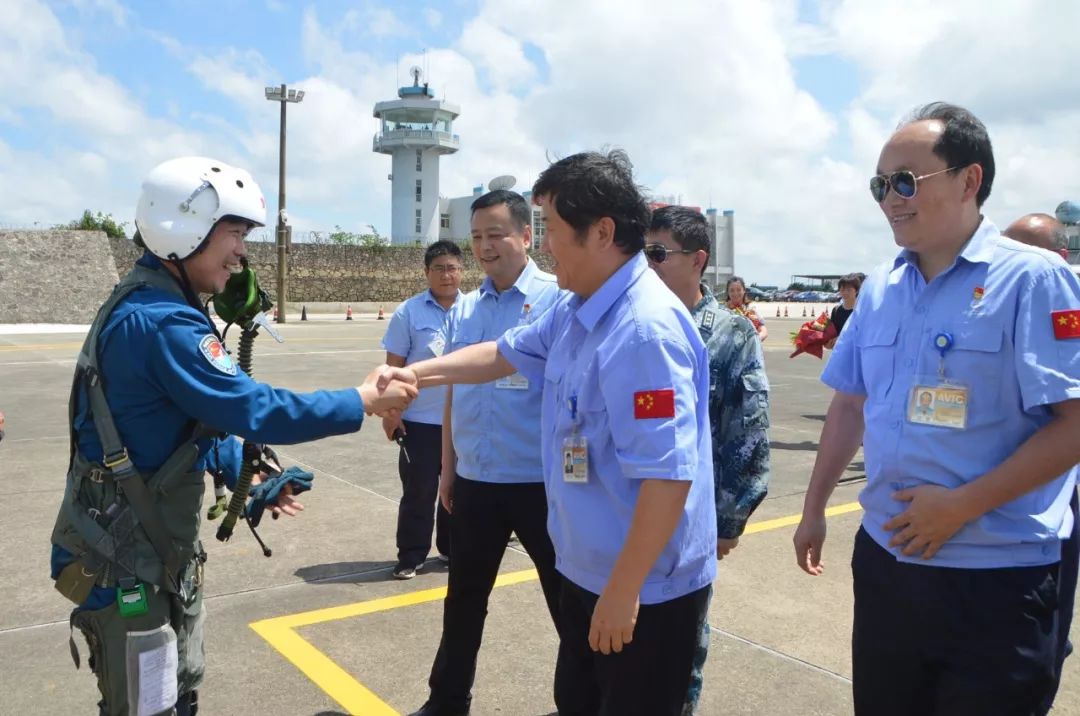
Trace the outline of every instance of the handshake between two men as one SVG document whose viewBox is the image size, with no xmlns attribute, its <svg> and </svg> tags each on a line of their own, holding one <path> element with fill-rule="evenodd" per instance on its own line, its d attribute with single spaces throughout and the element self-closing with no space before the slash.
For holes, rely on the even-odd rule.
<svg viewBox="0 0 1080 716">
<path fill-rule="evenodd" d="M 406 369 L 401 369 L 410 379 L 400 380 L 393 371 L 399 370 L 383 364 L 371 371 L 357 390 L 362 400 L 366 414 L 381 417 L 399 418 L 401 414 L 418 395 L 416 376 Z"/>
<path fill-rule="evenodd" d="M 385 417 L 397 418 L 416 396 L 420 387 L 461 383 L 483 383 L 514 374 L 515 367 L 500 354 L 494 340 L 463 348 L 450 354 L 401 367 L 396 367 L 384 364 L 371 371 L 359 389 L 367 413 Z"/>
</svg>

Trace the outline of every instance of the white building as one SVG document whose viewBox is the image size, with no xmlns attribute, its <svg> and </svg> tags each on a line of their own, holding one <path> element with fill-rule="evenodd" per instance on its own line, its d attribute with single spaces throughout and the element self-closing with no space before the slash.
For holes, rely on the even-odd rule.
<svg viewBox="0 0 1080 716">
<path fill-rule="evenodd" d="M 734 210 L 719 212 L 713 207 L 704 212 L 708 223 L 711 240 L 710 260 L 703 277 L 703 282 L 712 287 L 723 285 L 734 274 Z M 439 201 L 440 227 L 438 238 L 459 242 L 469 240 L 471 233 L 471 203 L 486 192 L 484 185 L 476 185 L 471 195 L 453 198 L 440 197 Z M 539 208 L 531 203 L 531 191 L 520 192 L 532 209 L 533 250 L 538 250 L 542 247 L 545 235 L 545 228 Z M 513 188 L 515 180 L 510 176 L 494 178 L 488 187 Z M 651 201 L 650 207 L 655 209 L 675 201 Z M 699 211 L 699 207 L 690 207 Z"/>
<path fill-rule="evenodd" d="M 715 287 L 726 285 L 727 280 L 735 275 L 734 260 L 734 210 L 724 210 L 719 215 L 715 208 L 708 208 L 705 213 L 710 229 L 712 244 L 709 266 L 705 270 L 703 277 L 703 283 Z"/>
<path fill-rule="evenodd" d="M 440 155 L 456 153 L 459 148 L 459 137 L 452 132 L 452 122 L 460 113 L 460 108 L 455 104 L 435 99 L 434 92 L 426 82 L 420 85 L 421 69 L 414 66 L 410 71 L 415 83 L 410 87 L 400 87 L 397 100 L 379 102 L 374 106 L 373 116 L 381 121 L 380 130 L 373 138 L 373 151 L 392 155 L 392 208 L 390 237 L 393 244 L 430 244 L 440 237 L 439 163 Z"/>
<path fill-rule="evenodd" d="M 471 205 L 476 199 L 489 191 L 482 185 L 476 185 L 471 195 L 453 198 L 441 197 L 439 201 L 440 219 L 440 230 L 438 238 L 459 242 L 469 240 L 471 235 Z M 531 191 L 520 192 L 532 210 L 533 250 L 540 249 L 545 233 L 544 223 L 541 216 L 540 208 L 531 203 Z M 503 176 L 493 180 L 489 185 L 513 190 L 515 181 L 513 177 Z"/>
</svg>

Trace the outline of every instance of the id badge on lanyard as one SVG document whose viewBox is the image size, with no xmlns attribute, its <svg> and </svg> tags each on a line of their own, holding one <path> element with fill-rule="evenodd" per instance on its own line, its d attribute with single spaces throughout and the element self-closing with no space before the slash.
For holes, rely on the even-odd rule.
<svg viewBox="0 0 1080 716">
<path fill-rule="evenodd" d="M 563 457 L 562 466 L 563 478 L 565 482 L 583 484 L 588 483 L 588 452 L 587 439 L 580 432 L 580 423 L 577 411 L 577 395 L 570 397 L 568 402 L 573 426 L 571 434 L 564 439 L 562 453 Z"/>
<path fill-rule="evenodd" d="M 947 377 L 945 371 L 946 354 L 953 347 L 954 341 L 952 334 L 943 332 L 936 335 L 933 340 L 935 349 L 940 353 L 937 377 L 920 376 L 912 387 L 908 402 L 907 419 L 910 423 L 960 430 L 966 429 L 969 389 L 965 384 Z"/>
</svg>

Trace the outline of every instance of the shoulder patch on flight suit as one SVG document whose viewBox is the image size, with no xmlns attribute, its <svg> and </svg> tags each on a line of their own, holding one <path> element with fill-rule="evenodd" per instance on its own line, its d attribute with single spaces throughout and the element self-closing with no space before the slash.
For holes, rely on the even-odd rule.
<svg viewBox="0 0 1080 716">
<path fill-rule="evenodd" d="M 717 317 L 717 311 L 713 308 L 709 307 L 700 311 L 697 317 L 697 321 L 699 332 L 702 336 L 703 340 L 707 341 L 711 336 L 714 329 Z"/>
<path fill-rule="evenodd" d="M 206 335 L 200 340 L 199 349 L 202 354 L 212 366 L 221 372 L 231 376 L 237 375 L 237 366 L 216 336 L 212 335 Z"/>
</svg>

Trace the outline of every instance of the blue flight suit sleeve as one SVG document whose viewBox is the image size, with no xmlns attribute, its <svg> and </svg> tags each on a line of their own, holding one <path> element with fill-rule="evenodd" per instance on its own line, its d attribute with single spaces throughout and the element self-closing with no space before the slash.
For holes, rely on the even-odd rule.
<svg viewBox="0 0 1080 716">
<path fill-rule="evenodd" d="M 747 319 L 736 317 L 733 343 L 727 356 L 710 356 L 711 389 L 710 396 L 715 491 L 718 534 L 719 538 L 733 539 L 742 535 L 750 516 L 766 496 L 770 474 L 770 450 L 767 429 L 769 425 L 769 386 L 764 367 L 763 352 L 754 327 Z M 722 390 L 715 390 L 718 381 Z"/>
<path fill-rule="evenodd" d="M 411 348 L 409 305 L 407 301 L 399 305 L 391 317 L 390 321 L 382 341 L 382 347 L 388 352 L 404 357 L 409 355 Z"/>
<path fill-rule="evenodd" d="M 690 344 L 669 339 L 658 338 L 623 345 L 609 355 L 607 364 L 601 356 L 598 371 L 601 396 L 578 395 L 578 410 L 602 409 L 607 412 L 616 455 L 624 477 L 635 479 L 657 479 L 692 480 L 698 473 L 698 443 L 697 384 L 695 380 L 695 354 Z M 635 418 L 635 401 L 637 392 L 671 390 L 674 394 L 674 416 Z"/>
<path fill-rule="evenodd" d="M 1015 366 L 1025 411 L 1080 397 L 1080 338 L 1055 338 L 1053 312 L 1080 310 L 1080 281 L 1064 264 L 1033 277 L 1029 288 L 1021 292 L 1016 318 L 1014 338 Z M 1057 320 L 1071 320 L 1059 315 Z"/>
<path fill-rule="evenodd" d="M 200 344 L 211 334 L 206 324 L 193 315 L 178 311 L 161 322 L 148 354 L 147 376 L 187 414 L 221 431 L 261 443 L 294 444 L 359 430 L 365 409 L 357 391 L 352 388 L 333 391 L 318 391 L 301 394 L 256 382 L 234 366 L 231 371 L 216 364 L 200 350 Z"/>
</svg>

